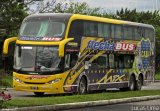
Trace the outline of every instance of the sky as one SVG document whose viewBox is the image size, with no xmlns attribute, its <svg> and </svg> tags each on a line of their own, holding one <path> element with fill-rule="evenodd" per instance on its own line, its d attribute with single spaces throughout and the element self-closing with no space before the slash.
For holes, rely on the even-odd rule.
<svg viewBox="0 0 160 111">
<path fill-rule="evenodd" d="M 100 7 L 109 12 L 116 12 L 116 10 L 120 10 L 122 8 L 135 9 L 135 8 L 139 11 L 149 11 L 147 10 L 153 11 L 157 9 L 157 10 L 159 9 L 160 11 L 160 0 L 68 0 L 66 1 L 73 2 L 87 2 L 85 3 L 89 4 L 90 7 Z"/>
<path fill-rule="evenodd" d="M 90 7 L 94 8 L 95 7 L 99 7 L 109 13 L 115 13 L 116 11 L 121 9 L 122 8 L 126 8 L 131 9 L 131 10 L 136 8 L 139 11 L 146 11 L 150 10 L 148 11 L 160 10 L 160 0 L 66 0 L 66 2 L 86 2 L 89 6 Z M 52 0 L 43 0 L 44 3 Z M 63 0 L 56 0 L 60 2 L 63 1 L 65 0 Z M 43 3 L 39 3 L 42 4 L 43 4 Z"/>
</svg>

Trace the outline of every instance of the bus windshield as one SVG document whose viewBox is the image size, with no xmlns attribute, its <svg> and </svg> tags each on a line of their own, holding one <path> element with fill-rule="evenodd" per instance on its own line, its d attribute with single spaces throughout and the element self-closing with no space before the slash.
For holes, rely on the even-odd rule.
<svg viewBox="0 0 160 111">
<path fill-rule="evenodd" d="M 58 37 L 62 38 L 64 34 L 65 30 L 65 23 L 58 21 L 41 20 L 36 20 L 38 21 L 32 20 L 33 21 L 29 20 L 31 21 L 26 21 L 22 23 L 22 25 L 20 29 L 20 37 L 52 37 L 50 38 Z"/>
<path fill-rule="evenodd" d="M 27 71 L 32 72 L 32 71 L 37 72 L 45 72 L 56 71 L 60 70 L 59 65 L 61 60 L 58 55 L 58 47 L 44 46 L 19 46 L 17 45 L 15 50 L 14 61 L 14 68 L 17 70 L 23 71 Z"/>
</svg>

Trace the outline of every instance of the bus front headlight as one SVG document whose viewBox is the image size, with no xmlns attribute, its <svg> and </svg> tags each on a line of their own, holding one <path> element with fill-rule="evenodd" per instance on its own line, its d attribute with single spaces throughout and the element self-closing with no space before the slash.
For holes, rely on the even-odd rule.
<svg viewBox="0 0 160 111">
<path fill-rule="evenodd" d="M 47 82 L 50 84 L 52 84 L 60 81 L 61 79 L 62 78 L 58 78 L 56 79 L 55 79 L 51 81 Z"/>
<path fill-rule="evenodd" d="M 19 79 L 15 77 L 12 78 L 17 82 L 21 82 L 19 83 L 23 82 Z"/>
</svg>

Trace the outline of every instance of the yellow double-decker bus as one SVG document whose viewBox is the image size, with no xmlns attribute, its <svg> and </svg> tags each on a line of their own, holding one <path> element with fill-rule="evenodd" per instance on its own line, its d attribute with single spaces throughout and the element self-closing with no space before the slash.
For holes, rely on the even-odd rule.
<svg viewBox="0 0 160 111">
<path fill-rule="evenodd" d="M 132 22 L 98 17 L 75 14 L 68 14 L 45 13 L 41 14 L 37 14 L 31 15 L 25 18 L 20 29 L 19 36 L 10 38 L 4 41 L 3 54 L 8 54 L 8 46 L 10 42 L 16 42 L 14 55 L 13 78 L 13 88 L 17 90 L 34 92 L 35 94 L 40 96 L 46 93 L 60 94 L 61 93 L 76 93 L 83 94 L 95 90 L 102 90 L 110 88 L 116 88 L 134 90 L 140 90 L 145 83 L 154 80 L 155 66 L 155 46 L 154 27 L 150 25 L 146 24 Z"/>
</svg>

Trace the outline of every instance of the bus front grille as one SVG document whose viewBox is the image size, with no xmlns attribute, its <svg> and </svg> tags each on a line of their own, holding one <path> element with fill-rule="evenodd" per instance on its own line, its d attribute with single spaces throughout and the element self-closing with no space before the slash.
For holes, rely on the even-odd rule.
<svg viewBox="0 0 160 111">
<path fill-rule="evenodd" d="M 29 82 L 23 82 L 26 84 L 44 84 L 46 83 L 41 83 Z"/>
</svg>

